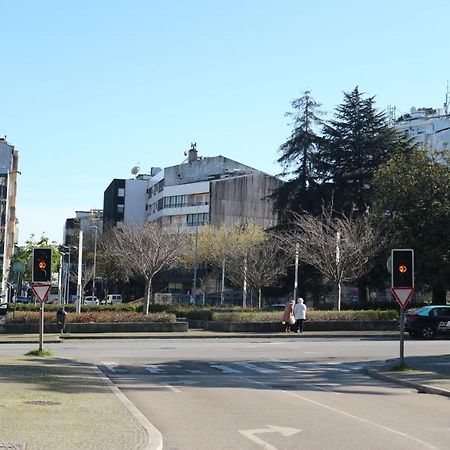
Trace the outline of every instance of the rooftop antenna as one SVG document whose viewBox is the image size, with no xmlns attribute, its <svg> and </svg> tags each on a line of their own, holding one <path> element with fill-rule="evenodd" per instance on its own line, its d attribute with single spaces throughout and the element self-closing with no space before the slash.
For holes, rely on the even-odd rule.
<svg viewBox="0 0 450 450">
<path fill-rule="evenodd" d="M 448 79 L 447 81 L 447 85 L 445 101 L 444 106 L 445 115 L 448 115 L 448 109 L 449 103 L 448 105 L 449 99 L 449 88 Z"/>
</svg>

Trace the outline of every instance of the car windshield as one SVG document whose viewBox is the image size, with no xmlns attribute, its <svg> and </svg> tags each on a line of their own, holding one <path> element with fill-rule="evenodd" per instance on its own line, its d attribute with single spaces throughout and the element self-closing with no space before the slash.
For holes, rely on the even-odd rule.
<svg viewBox="0 0 450 450">
<path fill-rule="evenodd" d="M 426 306 L 409 313 L 413 315 L 428 316 L 430 312 L 433 308 L 432 306 Z"/>
</svg>

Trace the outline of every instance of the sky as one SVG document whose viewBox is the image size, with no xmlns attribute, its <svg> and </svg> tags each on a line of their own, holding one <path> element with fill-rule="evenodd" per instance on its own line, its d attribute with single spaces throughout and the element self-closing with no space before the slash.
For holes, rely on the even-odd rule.
<svg viewBox="0 0 450 450">
<path fill-rule="evenodd" d="M 62 242 L 65 219 L 75 216 L 75 211 L 102 208 L 104 191 L 114 178 L 132 178 L 131 169 L 138 164 L 142 173 L 149 173 L 151 167 L 165 167 L 178 164 L 184 160 L 184 152 L 195 141 L 200 156 L 222 155 L 274 175 L 281 172 L 278 149 L 290 135 L 292 128 L 285 113 L 291 110 L 291 102 L 308 89 L 330 119 L 346 93 L 358 86 L 368 96 L 374 96 L 379 110 L 394 105 L 399 113 L 409 112 L 411 106 L 442 108 L 450 76 L 449 33 L 450 1 L 330 1 L 313 2 L 300 0 L 171 0 L 79 0 L 75 2 L 56 0 L 0 0 L 0 132 L 19 152 L 19 170 L 17 206 L 20 245 L 33 234 L 37 239 L 43 234 L 58 243 Z"/>
</svg>

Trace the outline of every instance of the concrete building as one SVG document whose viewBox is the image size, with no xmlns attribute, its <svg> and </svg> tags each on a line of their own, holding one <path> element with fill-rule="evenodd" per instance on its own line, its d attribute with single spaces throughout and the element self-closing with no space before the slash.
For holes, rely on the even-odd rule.
<svg viewBox="0 0 450 450">
<path fill-rule="evenodd" d="M 187 160 L 180 164 L 162 169 L 153 169 L 153 175 L 148 181 L 147 220 L 151 222 L 156 221 L 164 225 L 175 225 L 190 231 L 191 227 L 209 223 L 215 226 L 230 225 L 254 222 L 264 228 L 275 226 L 278 218 L 272 202 L 269 197 L 280 184 L 281 180 L 250 167 L 222 156 L 210 157 L 199 157 L 194 144 L 189 151 Z"/>
<path fill-rule="evenodd" d="M 1 137 L 0 140 L 0 257 L 2 265 L 2 296 L 6 291 L 7 282 L 10 266 L 10 260 L 14 251 L 14 246 L 17 242 L 16 198 L 17 188 L 18 160 L 18 151 L 6 141 L 6 137 Z"/>
<path fill-rule="evenodd" d="M 63 234 L 63 242 L 65 246 L 78 246 L 79 238 L 79 231 L 83 230 L 84 239 L 85 243 L 92 244 L 92 248 L 94 243 L 96 235 L 97 233 L 97 239 L 103 233 L 103 211 L 98 209 L 93 209 L 86 211 L 75 211 L 75 217 L 66 219 Z"/>
</svg>

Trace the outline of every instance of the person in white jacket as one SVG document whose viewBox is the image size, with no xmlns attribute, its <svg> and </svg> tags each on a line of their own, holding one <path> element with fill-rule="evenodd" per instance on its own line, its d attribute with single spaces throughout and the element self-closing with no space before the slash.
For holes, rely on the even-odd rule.
<svg viewBox="0 0 450 450">
<path fill-rule="evenodd" d="M 294 315 L 296 320 L 295 324 L 297 333 L 302 333 L 303 331 L 303 323 L 306 318 L 306 313 L 307 309 L 305 304 L 303 298 L 298 298 L 296 303 L 294 307 Z"/>
</svg>

